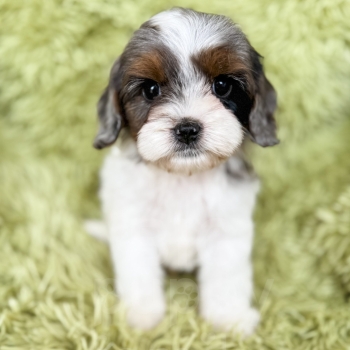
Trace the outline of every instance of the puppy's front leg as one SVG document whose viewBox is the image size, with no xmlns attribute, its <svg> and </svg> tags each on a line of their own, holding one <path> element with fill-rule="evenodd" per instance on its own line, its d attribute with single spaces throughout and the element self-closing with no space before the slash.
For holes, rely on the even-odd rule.
<svg viewBox="0 0 350 350">
<path fill-rule="evenodd" d="M 252 239 L 252 235 L 242 236 L 235 237 L 211 237 L 203 244 L 200 250 L 200 269 L 199 273 L 200 293 L 200 303 L 201 315 L 217 329 L 228 330 L 233 329 L 245 335 L 251 334 L 254 330 L 259 320 L 259 313 L 250 305 L 253 291 L 252 278 L 252 269 L 250 258 Z"/>
<path fill-rule="evenodd" d="M 127 318 L 129 323 L 132 327 L 144 330 L 150 329 L 157 325 L 163 317 L 166 309 L 165 300 L 163 292 L 163 274 L 154 242 L 149 236 L 135 236 L 130 237 L 126 236 L 120 237 L 112 234 L 110 240 L 113 260 L 116 277 L 116 289 L 122 301 L 125 305 L 127 309 Z"/>
</svg>

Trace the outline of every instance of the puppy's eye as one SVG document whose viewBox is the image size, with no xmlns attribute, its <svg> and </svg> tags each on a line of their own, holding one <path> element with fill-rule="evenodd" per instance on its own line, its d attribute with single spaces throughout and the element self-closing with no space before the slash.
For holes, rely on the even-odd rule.
<svg viewBox="0 0 350 350">
<path fill-rule="evenodd" d="M 148 79 L 143 84 L 143 95 L 147 100 L 151 101 L 155 98 L 160 95 L 160 87 L 158 83 L 152 80 Z"/>
<path fill-rule="evenodd" d="M 233 82 L 232 78 L 225 75 L 218 75 L 214 80 L 213 84 L 212 89 L 215 95 L 221 98 L 227 97 L 230 93 L 232 89 Z"/>
</svg>

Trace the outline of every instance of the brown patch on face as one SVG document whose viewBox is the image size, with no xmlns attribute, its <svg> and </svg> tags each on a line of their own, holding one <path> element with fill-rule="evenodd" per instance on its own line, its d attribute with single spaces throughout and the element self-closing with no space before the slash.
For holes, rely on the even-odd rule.
<svg viewBox="0 0 350 350">
<path fill-rule="evenodd" d="M 201 51 L 198 55 L 192 57 L 194 64 L 211 80 L 218 76 L 223 74 L 225 75 L 230 74 L 235 75 L 244 76 L 246 81 L 249 88 L 252 87 L 253 83 L 248 63 L 243 62 L 234 51 L 230 47 L 226 46 L 221 46 L 212 48 Z"/>
<path fill-rule="evenodd" d="M 128 68 L 126 73 L 127 77 L 133 77 L 145 79 L 151 79 L 159 83 L 164 83 L 167 79 L 164 69 L 164 65 L 163 63 L 164 59 L 161 51 L 155 50 L 151 50 L 153 51 L 146 52 L 141 55 L 133 60 Z"/>
<path fill-rule="evenodd" d="M 131 49 L 125 51 L 122 57 L 123 67 L 122 87 L 120 96 L 123 114 L 132 137 L 136 140 L 139 131 L 147 120 L 150 109 L 159 104 L 170 96 L 173 90 L 172 86 L 178 84 L 177 76 L 179 69 L 179 65 L 176 56 L 166 47 L 162 45 L 140 50 L 138 47 Z M 143 95 L 143 82 L 148 79 L 154 80 L 160 85 L 161 95 L 151 101 L 147 101 Z"/>
<path fill-rule="evenodd" d="M 234 53 L 230 47 L 222 46 L 201 51 L 196 57 L 192 57 L 197 66 L 207 75 L 213 78 L 221 74 L 230 74 L 247 69 L 247 67 Z"/>
</svg>

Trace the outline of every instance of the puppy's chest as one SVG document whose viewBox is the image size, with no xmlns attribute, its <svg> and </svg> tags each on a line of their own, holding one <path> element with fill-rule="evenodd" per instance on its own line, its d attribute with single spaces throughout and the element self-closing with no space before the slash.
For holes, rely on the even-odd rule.
<svg viewBox="0 0 350 350">
<path fill-rule="evenodd" d="M 195 267 L 197 260 L 197 253 L 196 244 L 198 236 L 202 234 L 209 220 L 208 202 L 209 198 L 207 199 L 209 182 L 204 178 L 199 177 L 190 178 L 184 177 L 170 176 L 166 174 L 164 179 L 159 178 L 155 179 L 155 186 L 154 197 L 150 205 L 152 209 L 148 217 L 150 228 L 154 232 L 158 250 L 163 264 L 174 269 L 189 270 Z"/>
<path fill-rule="evenodd" d="M 152 212 L 150 216 L 152 220 L 152 228 L 159 233 L 166 233 L 175 232 L 179 235 L 190 233 L 198 224 L 202 219 L 205 214 L 205 202 L 206 202 L 204 185 L 183 181 L 180 179 L 173 179 L 169 181 L 162 182 L 158 177 L 154 182 L 154 194 L 150 203 Z"/>
<path fill-rule="evenodd" d="M 124 235 L 142 235 L 149 236 L 155 243 L 163 264 L 173 269 L 189 270 L 195 267 L 197 263 L 198 242 L 215 231 L 222 232 L 227 227 L 232 227 L 237 217 L 241 220 L 243 216 L 250 212 L 255 196 L 255 184 L 252 188 L 248 181 L 232 180 L 232 176 L 228 177 L 227 166 L 223 165 L 208 171 L 189 176 L 172 174 L 129 158 L 122 154 L 111 154 L 106 160 L 102 173 L 101 197 L 107 221 L 113 222 L 115 232 Z M 234 166 L 231 172 L 238 173 Z"/>
</svg>

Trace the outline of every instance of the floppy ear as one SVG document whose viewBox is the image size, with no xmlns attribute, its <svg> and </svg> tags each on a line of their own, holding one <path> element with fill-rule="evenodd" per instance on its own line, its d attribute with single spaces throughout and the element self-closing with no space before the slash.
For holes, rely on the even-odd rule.
<svg viewBox="0 0 350 350">
<path fill-rule="evenodd" d="M 275 90 L 264 74 L 263 67 L 260 61 L 260 56 L 254 49 L 252 54 L 254 81 L 255 81 L 255 104 L 249 118 L 249 130 L 253 141 L 263 147 L 272 146 L 276 145 L 279 141 L 276 136 L 276 123 L 273 115 L 277 106 L 277 98 Z"/>
<path fill-rule="evenodd" d="M 99 129 L 94 141 L 93 146 L 98 149 L 101 149 L 112 144 L 117 138 L 121 129 L 124 124 L 120 109 L 119 95 L 120 85 L 120 63 L 118 59 L 113 66 L 111 71 L 109 84 L 100 98 L 97 106 L 97 110 L 99 121 Z"/>
</svg>

